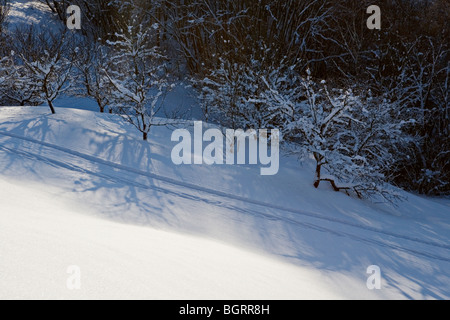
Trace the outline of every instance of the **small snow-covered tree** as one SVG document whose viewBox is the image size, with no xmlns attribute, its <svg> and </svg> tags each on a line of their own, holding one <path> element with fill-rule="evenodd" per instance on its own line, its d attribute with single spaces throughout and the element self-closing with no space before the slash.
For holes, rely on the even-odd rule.
<svg viewBox="0 0 450 320">
<path fill-rule="evenodd" d="M 309 77 L 301 82 L 306 100 L 296 103 L 294 119 L 285 127 L 285 136 L 297 146 L 300 154 L 304 157 L 312 155 L 316 163 L 316 176 L 314 186 L 318 188 L 321 182 L 329 182 L 335 191 L 352 191 L 359 197 L 368 197 L 376 195 L 380 195 L 389 200 L 394 199 L 397 195 L 389 191 L 385 184 L 388 179 L 385 174 L 394 161 L 393 152 L 397 143 L 404 137 L 400 127 L 405 123 L 396 120 L 394 105 L 386 100 L 372 97 L 370 93 L 362 91 L 357 94 L 351 90 L 336 90 L 329 91 L 325 83 L 317 84 Z"/>
<path fill-rule="evenodd" d="M 116 40 L 107 42 L 111 46 L 112 52 L 109 58 L 110 63 L 108 69 L 103 70 L 112 88 L 111 102 L 111 106 L 143 134 L 143 140 L 147 140 L 151 128 L 155 125 L 161 125 L 161 122 L 156 120 L 156 114 L 163 107 L 162 100 L 166 93 L 171 87 L 168 82 L 167 67 L 164 57 L 159 47 L 154 44 L 154 34 L 158 27 L 156 24 L 149 29 L 145 29 L 141 24 L 137 26 L 129 26 L 127 32 L 120 34 L 116 34 Z"/>
<path fill-rule="evenodd" d="M 86 43 L 85 45 L 87 49 L 80 54 L 75 62 L 75 65 L 80 74 L 79 81 L 83 88 L 83 90 L 77 94 L 86 95 L 94 99 L 99 107 L 99 111 L 103 114 L 109 104 L 112 94 L 112 86 L 104 70 L 108 68 L 108 63 L 107 48 L 97 43 L 91 43 L 93 44 Z"/>
<path fill-rule="evenodd" d="M 266 57 L 256 58 L 252 56 L 246 64 L 233 63 L 224 58 L 220 58 L 218 67 L 211 70 L 206 77 L 200 80 L 194 80 L 195 85 L 201 89 L 200 98 L 205 116 L 209 120 L 220 122 L 222 125 L 236 129 L 249 128 L 279 128 L 279 119 L 273 118 L 273 110 L 277 108 L 277 104 L 286 102 L 282 95 L 268 95 L 267 81 L 275 82 L 279 89 L 284 88 L 287 93 L 290 80 L 288 71 L 293 71 L 284 65 L 284 60 L 277 66 Z M 283 99 L 282 101 L 276 99 Z"/>
<path fill-rule="evenodd" d="M 239 128 L 245 128 L 254 126 L 257 122 L 261 122 L 264 117 L 263 113 L 258 111 L 256 105 L 250 105 L 246 100 L 249 96 L 254 96 L 257 88 L 255 84 L 255 73 L 257 72 L 243 64 L 232 63 L 225 59 L 220 59 L 220 63 L 217 68 L 211 70 L 209 74 L 204 78 L 198 81 L 193 80 L 197 87 L 201 88 L 201 93 L 200 98 L 205 116 L 207 120 L 220 122 L 222 125 L 236 129 Z"/>
<path fill-rule="evenodd" d="M 16 41 L 16 48 L 21 61 L 27 70 L 27 75 L 29 83 L 36 87 L 40 97 L 43 101 L 47 102 L 52 114 L 56 113 L 53 103 L 55 99 L 69 88 L 69 81 L 72 75 L 73 60 L 76 52 L 70 48 L 71 42 L 66 31 L 58 32 L 38 31 L 31 27 L 26 30 L 18 30 L 15 35 Z"/>
</svg>

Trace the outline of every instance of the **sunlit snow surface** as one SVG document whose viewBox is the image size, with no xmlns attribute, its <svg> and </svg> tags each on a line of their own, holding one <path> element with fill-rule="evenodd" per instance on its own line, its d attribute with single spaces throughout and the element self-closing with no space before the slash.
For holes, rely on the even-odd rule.
<svg viewBox="0 0 450 320">
<path fill-rule="evenodd" d="M 44 27 L 48 28 L 55 27 L 61 23 L 53 16 L 49 7 L 45 4 L 39 1 L 15 0 L 11 0 L 11 7 L 7 21 L 10 27 L 14 28 L 15 27 L 31 26 L 32 25 Z"/>
</svg>

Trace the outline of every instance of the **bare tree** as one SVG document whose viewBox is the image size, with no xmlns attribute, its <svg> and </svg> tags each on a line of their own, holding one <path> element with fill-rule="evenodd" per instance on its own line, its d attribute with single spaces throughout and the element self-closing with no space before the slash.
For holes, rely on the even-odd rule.
<svg viewBox="0 0 450 320">
<path fill-rule="evenodd" d="M 162 107 L 162 100 L 165 94 L 170 87 L 167 80 L 167 71 L 163 56 L 158 47 L 152 44 L 156 25 L 150 29 L 146 29 L 140 24 L 134 27 L 130 25 L 125 34 L 116 34 L 117 40 L 108 42 L 113 51 L 109 58 L 110 63 L 108 69 L 103 70 L 112 88 L 111 106 L 142 133 L 144 142 L 146 141 L 152 127 L 161 123 L 155 118 L 157 113 Z"/>
<path fill-rule="evenodd" d="M 70 48 L 71 41 L 68 39 L 69 35 L 64 29 L 60 32 L 56 32 L 40 31 L 32 27 L 22 30 L 15 31 L 16 47 L 17 53 L 27 72 L 28 81 L 37 89 L 40 96 L 43 101 L 47 102 L 52 113 L 56 113 L 54 105 L 54 100 L 69 88 L 73 62 L 76 52 L 75 48 Z"/>
<path fill-rule="evenodd" d="M 84 41 L 84 50 L 78 54 L 77 58 L 75 61 L 75 65 L 80 74 L 79 78 L 79 82 L 84 89 L 76 93 L 83 96 L 87 95 L 95 100 L 101 113 L 104 113 L 110 102 L 113 88 L 105 72 L 108 68 L 109 63 L 108 60 L 108 48 L 98 43 L 92 43 L 88 41 Z"/>
</svg>

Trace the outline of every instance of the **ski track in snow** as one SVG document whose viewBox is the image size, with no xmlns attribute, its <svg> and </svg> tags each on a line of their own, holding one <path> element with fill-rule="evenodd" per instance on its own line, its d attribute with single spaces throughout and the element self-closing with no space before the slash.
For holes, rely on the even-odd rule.
<svg viewBox="0 0 450 320">
<path fill-rule="evenodd" d="M 0 145 L 0 150 L 43 162 L 54 166 L 116 182 L 142 189 L 149 189 L 190 200 L 201 202 L 246 214 L 273 221 L 282 221 L 300 227 L 328 233 L 341 237 L 349 238 L 356 241 L 393 249 L 415 255 L 446 262 L 450 262 L 450 258 L 428 252 L 425 248 L 421 250 L 413 249 L 395 243 L 363 237 L 348 232 L 338 231 L 318 225 L 314 223 L 304 222 L 275 213 L 266 213 L 252 209 L 239 207 L 222 200 L 229 199 L 249 204 L 297 215 L 301 215 L 343 225 L 347 227 L 360 229 L 384 236 L 410 241 L 418 245 L 450 250 L 450 246 L 442 243 L 427 241 L 366 226 L 341 220 L 323 216 L 319 214 L 297 210 L 246 198 L 223 192 L 206 188 L 193 184 L 183 182 L 152 173 L 135 169 L 59 146 L 6 132 L 0 131 L 0 135 L 31 144 L 26 147 L 27 151 Z M 153 179 L 177 187 L 181 187 L 183 191 L 175 191 L 160 186 L 143 184 L 129 179 L 130 174 Z M 68 155 L 63 162 L 49 157 L 54 151 Z M 197 195 L 184 192 L 188 190 L 193 190 L 216 198 L 210 199 Z M 101 170 L 89 169 L 93 164 L 100 165 L 111 171 L 106 173 Z M 47 152 L 45 156 L 36 153 L 35 147 L 40 147 L 40 153 L 45 148 Z M 80 160 L 84 163 L 80 167 Z"/>
</svg>

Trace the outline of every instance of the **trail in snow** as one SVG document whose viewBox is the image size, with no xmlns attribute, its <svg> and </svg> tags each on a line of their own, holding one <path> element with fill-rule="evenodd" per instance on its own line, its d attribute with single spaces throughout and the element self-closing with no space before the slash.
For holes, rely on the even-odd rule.
<svg viewBox="0 0 450 320">
<path fill-rule="evenodd" d="M 421 251 L 416 248 L 409 248 L 395 243 L 373 239 L 336 229 L 320 226 L 315 223 L 303 222 L 285 215 L 272 213 L 265 213 L 254 209 L 244 208 L 231 204 L 223 199 L 230 199 L 266 208 L 274 209 L 340 224 L 352 228 L 356 228 L 391 237 L 411 241 L 419 245 L 449 250 L 450 246 L 443 244 L 414 238 L 377 229 L 323 216 L 291 209 L 222 192 L 175 180 L 152 173 L 142 171 L 121 165 L 62 147 L 9 133 L 0 131 L 0 135 L 23 141 L 32 145 L 26 147 L 27 151 L 0 146 L 1 150 L 70 170 L 125 184 L 131 186 L 144 189 L 150 189 L 186 199 L 205 203 L 245 214 L 250 214 L 267 220 L 282 221 L 301 227 L 331 234 L 336 236 L 349 238 L 356 241 L 393 249 L 419 256 L 446 262 L 450 262 L 450 258 L 429 252 L 423 247 Z M 183 190 L 174 191 L 160 186 L 143 184 L 129 179 L 129 173 L 139 176 L 143 176 L 179 187 Z M 70 162 L 67 156 L 63 162 L 47 156 L 55 151 L 64 153 L 72 158 Z M 212 195 L 215 199 L 210 199 L 185 192 L 188 190 L 193 190 Z M 42 147 L 47 148 L 46 156 L 35 153 L 34 147 L 40 147 L 42 152 Z M 109 170 L 95 170 L 93 163 L 109 168 L 111 172 L 105 173 Z M 80 161 L 84 161 L 82 167 Z"/>
</svg>

